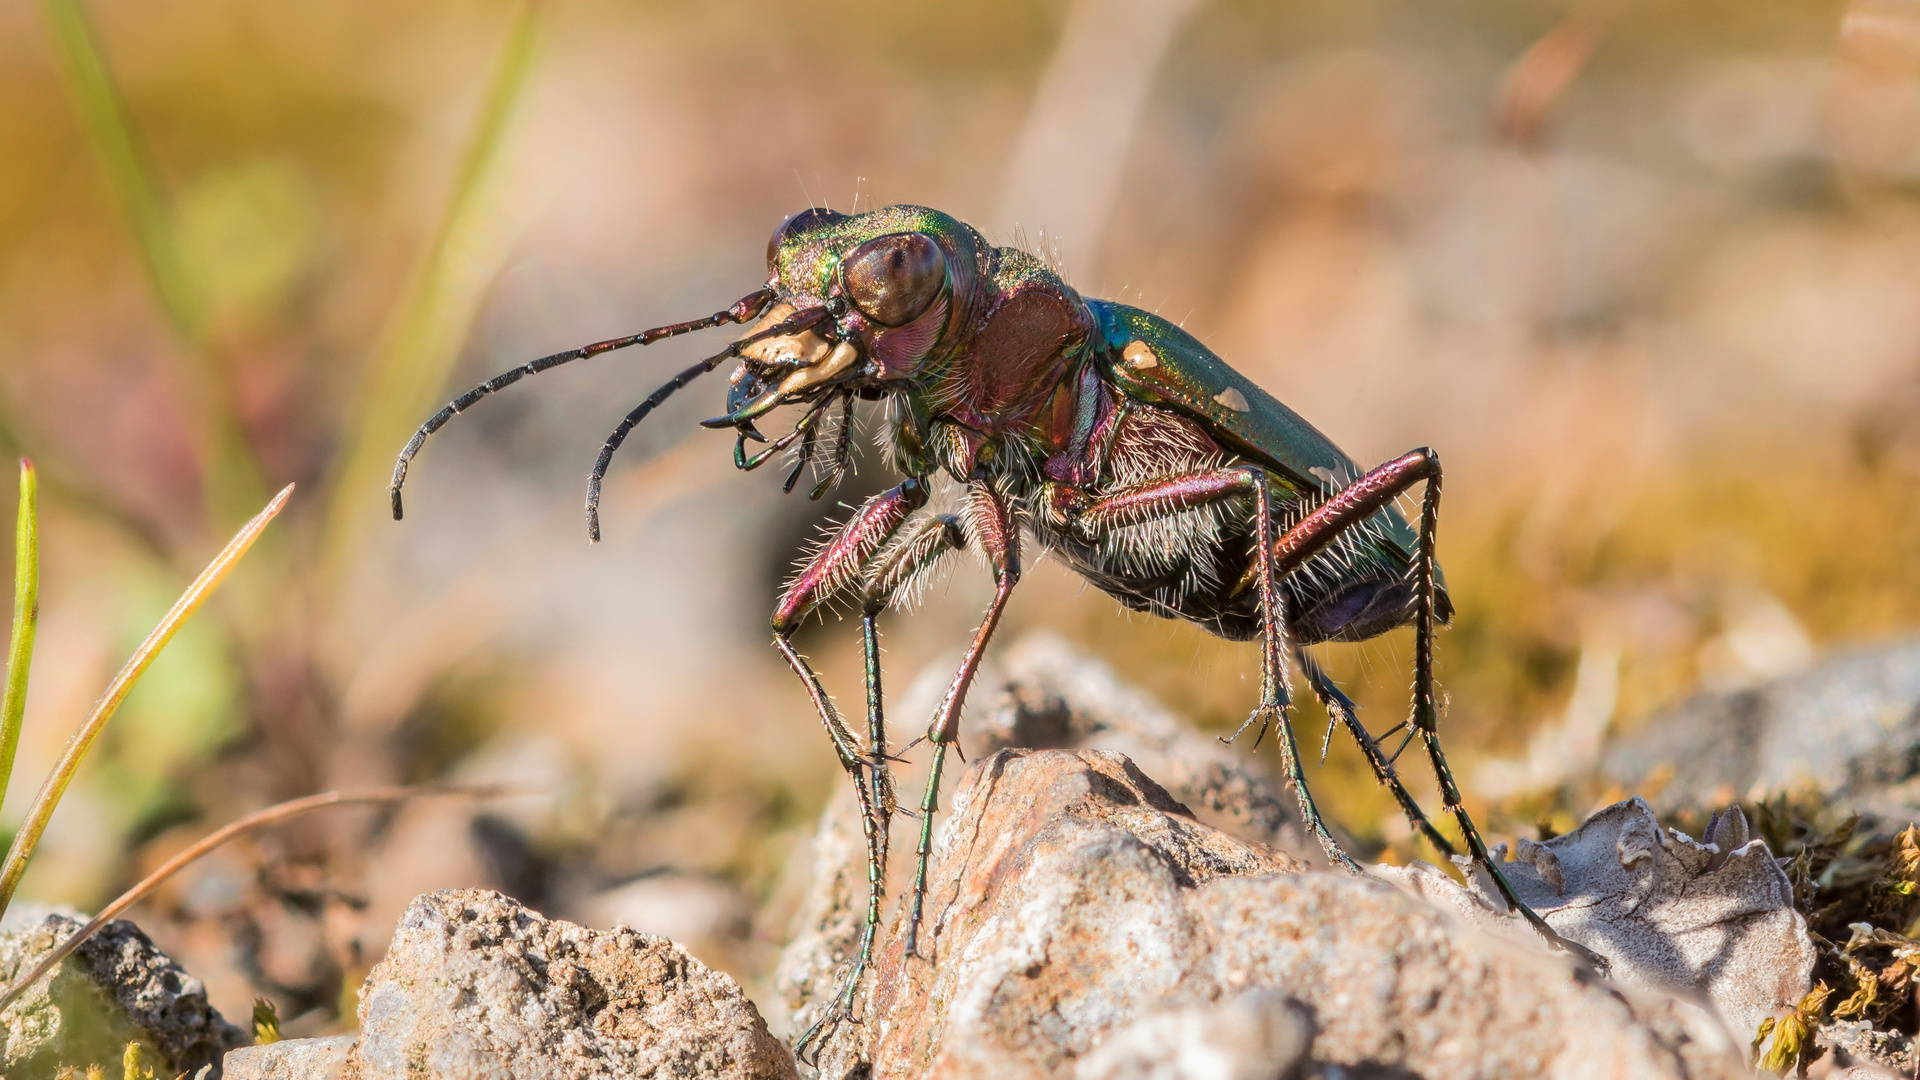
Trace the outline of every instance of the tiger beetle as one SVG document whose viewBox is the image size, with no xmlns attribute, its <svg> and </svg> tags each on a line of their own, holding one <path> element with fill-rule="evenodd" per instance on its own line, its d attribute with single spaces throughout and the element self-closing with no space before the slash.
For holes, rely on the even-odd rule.
<svg viewBox="0 0 1920 1080">
<path fill-rule="evenodd" d="M 1453 610 L 1434 552 L 1442 470 L 1434 450 L 1418 448 L 1364 473 L 1322 433 L 1171 322 L 1129 305 L 1084 298 L 1028 251 L 991 246 L 978 231 L 939 211 L 901 204 L 854 216 L 813 208 L 787 218 L 769 240 L 767 285 L 713 315 L 544 357 L 474 387 L 429 418 L 400 453 L 390 491 L 396 520 L 408 465 L 426 438 L 457 414 L 518 379 L 585 357 L 728 324 L 753 325 L 741 339 L 676 375 L 623 418 L 598 453 L 585 501 L 590 537 L 598 541 L 600 488 L 611 457 L 632 429 L 679 388 L 737 358 L 725 414 L 702 425 L 736 432 L 735 465 L 748 471 L 799 443 L 788 492 L 808 464 L 824 466 L 816 500 L 848 472 L 854 402 L 887 402 L 883 448 L 903 481 L 861 504 L 788 583 L 771 616 L 774 644 L 802 681 L 860 800 L 868 867 L 868 906 L 859 952 L 820 1019 L 795 1045 L 802 1055 L 830 1025 L 849 1018 L 879 925 L 889 821 L 896 808 L 884 724 L 876 618 L 890 606 L 907 603 L 945 557 L 973 548 L 994 572 L 994 595 L 925 734 L 933 753 L 922 801 L 905 955 L 916 956 L 938 788 L 971 683 L 1020 574 L 1024 533 L 1127 608 L 1190 621 L 1223 638 L 1261 642 L 1260 701 L 1238 732 L 1274 730 L 1306 826 L 1336 867 L 1362 872 L 1328 832 L 1306 782 L 1289 716 L 1291 656 L 1334 723 L 1345 726 L 1415 829 L 1445 855 L 1456 854 L 1400 780 L 1380 741 L 1402 730 L 1425 746 L 1446 811 L 1506 902 L 1551 943 L 1604 969 L 1604 961 L 1557 934 L 1515 895 L 1469 816 L 1439 742 L 1432 640 Z M 1377 737 L 1361 725 L 1352 702 L 1301 649 L 1317 642 L 1367 640 L 1411 622 L 1416 637 L 1410 718 Z M 856 601 L 861 614 L 868 721 L 866 745 L 850 731 L 792 636 L 807 616 L 834 599 Z M 782 405 L 804 407 L 790 431 L 769 443 L 755 423 Z M 1397 499 L 1424 484 L 1418 529 L 1397 510 Z M 936 485 L 954 485 L 956 513 L 928 509 Z M 819 438 L 828 412 L 838 406 L 841 418 L 830 449 Z"/>
</svg>

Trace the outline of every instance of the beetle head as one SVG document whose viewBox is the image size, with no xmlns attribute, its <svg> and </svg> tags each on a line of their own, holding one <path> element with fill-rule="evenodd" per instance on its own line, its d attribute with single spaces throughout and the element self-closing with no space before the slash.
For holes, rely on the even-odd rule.
<svg viewBox="0 0 1920 1080">
<path fill-rule="evenodd" d="M 856 394 L 899 390 L 931 374 L 952 350 L 942 348 L 960 324 L 974 289 L 976 252 L 985 244 L 969 227 L 935 210 L 897 205 L 854 216 L 813 208 L 785 219 L 768 243 L 769 286 L 779 298 L 751 333 L 759 333 L 793 316 L 817 311 L 825 317 L 799 332 L 767 337 L 742 347 L 728 415 L 713 422 L 717 426 L 746 422 L 778 406 L 812 401 L 834 389 Z"/>
</svg>

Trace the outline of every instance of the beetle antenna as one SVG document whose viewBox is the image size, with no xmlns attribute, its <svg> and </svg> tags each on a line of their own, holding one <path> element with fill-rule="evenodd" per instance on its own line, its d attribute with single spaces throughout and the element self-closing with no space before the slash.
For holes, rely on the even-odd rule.
<svg viewBox="0 0 1920 1080">
<path fill-rule="evenodd" d="M 483 398 L 526 377 L 573 361 L 636 345 L 647 345 L 660 340 L 729 323 L 743 324 L 761 315 L 775 298 L 772 289 L 761 289 L 743 298 L 727 309 L 703 318 L 649 329 L 633 335 L 603 341 L 543 357 L 491 378 L 456 398 L 427 420 L 414 434 L 398 457 L 390 485 L 391 508 L 395 521 L 403 518 L 402 489 L 411 461 L 428 437 Z"/>
<path fill-rule="evenodd" d="M 651 412 L 676 392 L 699 377 L 713 370 L 735 353 L 735 346 L 694 364 L 657 389 L 623 419 L 603 445 L 589 479 L 586 506 L 590 542 L 599 543 L 600 535 L 598 512 L 602 482 L 613 455 L 630 431 Z"/>
<path fill-rule="evenodd" d="M 735 357 L 744 346 L 766 338 L 794 333 L 811 327 L 828 317 L 824 308 L 810 308 L 794 314 L 775 325 L 737 340 L 720 352 L 687 368 L 652 393 L 623 419 L 603 445 L 589 478 L 586 505 L 590 542 L 597 543 L 601 539 L 598 512 L 603 480 L 613 455 L 633 428 L 669 397 L 702 375 L 712 371 L 730 358 Z"/>
</svg>

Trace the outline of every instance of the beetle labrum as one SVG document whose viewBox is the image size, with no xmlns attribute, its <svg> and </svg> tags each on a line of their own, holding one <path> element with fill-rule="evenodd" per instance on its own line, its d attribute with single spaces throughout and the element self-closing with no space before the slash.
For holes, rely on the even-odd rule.
<svg viewBox="0 0 1920 1080">
<path fill-rule="evenodd" d="M 426 421 L 399 456 L 390 491 L 396 520 L 408 465 L 428 435 L 487 395 L 529 375 L 584 357 L 726 324 L 753 324 L 746 336 L 674 377 L 627 415 L 604 444 L 588 483 L 589 535 L 597 541 L 600 484 L 612 456 L 631 429 L 679 388 L 736 358 L 726 414 L 703 424 L 736 431 L 735 465 L 747 470 L 800 443 L 788 491 L 809 462 L 828 462 L 816 499 L 845 473 L 854 402 L 886 401 L 885 448 L 903 481 L 862 504 L 788 583 L 771 616 L 775 644 L 801 679 L 860 798 L 869 864 L 867 919 L 858 957 L 800 1049 L 850 1011 L 878 926 L 893 791 L 882 708 L 876 619 L 947 556 L 970 547 L 984 555 L 996 581 L 992 600 L 926 733 L 933 754 L 921 814 L 905 952 L 916 952 L 938 784 L 972 680 L 1020 574 L 1023 533 L 1128 608 L 1191 621 L 1224 638 L 1261 641 L 1261 694 L 1246 727 L 1273 728 L 1305 823 L 1334 865 L 1360 872 L 1326 828 L 1306 783 L 1289 714 L 1291 656 L 1332 718 L 1347 728 L 1417 831 L 1450 857 L 1455 849 L 1431 824 L 1347 698 L 1301 648 L 1320 641 L 1362 641 L 1411 622 L 1416 638 L 1411 716 L 1393 729 L 1423 743 L 1448 813 L 1506 901 L 1552 942 L 1598 963 L 1588 951 L 1560 938 L 1513 894 L 1468 814 L 1439 743 L 1432 639 L 1452 609 L 1433 551 L 1442 473 L 1434 451 L 1419 448 L 1364 473 L 1322 433 L 1172 323 L 1126 304 L 1084 299 L 1029 252 L 992 246 L 974 229 L 939 211 L 902 204 L 852 216 L 816 209 L 790 216 L 769 240 L 767 285 L 715 315 L 544 357 L 473 388 Z M 869 737 L 855 738 L 791 637 L 804 618 L 828 600 L 852 598 L 861 607 Z M 786 405 L 805 407 L 791 431 L 750 455 L 758 418 Z M 956 484 L 960 511 L 938 515 L 927 508 L 934 484 Z M 1425 484 L 1418 528 L 1397 512 L 1396 499 Z M 824 416 L 837 404 L 843 417 L 831 449 L 818 442 Z"/>
</svg>

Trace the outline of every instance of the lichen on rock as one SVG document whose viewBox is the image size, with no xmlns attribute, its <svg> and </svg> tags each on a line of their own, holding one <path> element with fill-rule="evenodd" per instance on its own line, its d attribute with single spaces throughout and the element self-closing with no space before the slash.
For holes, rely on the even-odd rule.
<svg viewBox="0 0 1920 1080">
<path fill-rule="evenodd" d="M 204 985 L 164 954 L 131 921 L 111 921 L 0 1014 L 0 1072 L 12 1080 L 54 1076 L 61 1067 L 99 1064 L 117 1069 L 127 1043 L 138 1041 L 147 1057 L 170 1076 L 217 1064 L 224 1052 L 245 1042 L 245 1035 L 210 1006 Z M 84 924 L 81 919 L 48 909 L 18 904 L 0 929 L 0 986 L 11 983 Z"/>
</svg>

